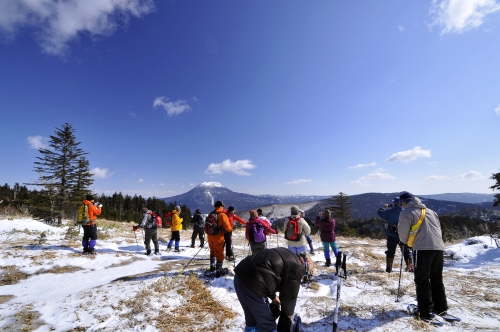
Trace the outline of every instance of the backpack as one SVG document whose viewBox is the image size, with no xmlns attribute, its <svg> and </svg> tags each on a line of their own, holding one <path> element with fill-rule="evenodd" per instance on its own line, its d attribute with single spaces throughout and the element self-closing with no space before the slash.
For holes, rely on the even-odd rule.
<svg viewBox="0 0 500 332">
<path fill-rule="evenodd" d="M 82 224 L 84 224 L 90 222 L 90 220 L 88 214 L 88 207 L 87 205 L 82 203 L 78 208 L 77 217 L 77 223 Z"/>
<path fill-rule="evenodd" d="M 297 242 L 301 240 L 302 236 L 300 226 L 298 222 L 300 220 L 300 216 L 296 219 L 289 217 L 289 221 L 286 228 L 285 233 L 285 239 L 290 240 L 288 241 L 293 241 Z"/>
<path fill-rule="evenodd" d="M 172 214 L 171 212 L 167 212 L 165 216 L 166 217 L 165 219 L 165 223 L 166 227 L 171 227 L 172 225 Z"/>
<path fill-rule="evenodd" d="M 162 221 L 161 216 L 160 216 L 154 212 L 152 210 L 150 213 L 148 212 L 149 215 L 150 214 L 153 218 L 155 221 L 156 219 L 157 227 L 160 228 L 162 227 Z"/>
<path fill-rule="evenodd" d="M 264 232 L 264 226 L 259 222 L 257 223 L 251 223 L 250 226 L 250 233 L 251 239 L 253 243 L 262 243 L 266 242 L 266 236 Z"/>
<path fill-rule="evenodd" d="M 204 230 L 207 235 L 215 235 L 219 233 L 218 220 L 218 214 L 214 211 L 209 214 L 208 215 L 205 221 Z"/>
<path fill-rule="evenodd" d="M 193 218 L 193 222 L 195 226 L 202 227 L 206 226 L 205 225 L 205 220 L 202 214 L 199 214 L 194 217 L 196 218 Z"/>
</svg>

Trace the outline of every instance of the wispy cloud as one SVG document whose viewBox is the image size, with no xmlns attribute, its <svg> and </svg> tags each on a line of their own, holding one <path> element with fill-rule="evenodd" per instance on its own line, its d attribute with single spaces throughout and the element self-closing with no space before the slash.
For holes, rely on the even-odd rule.
<svg viewBox="0 0 500 332">
<path fill-rule="evenodd" d="M 468 30 L 479 27 L 483 23 L 486 16 L 499 10 L 500 10 L 500 4 L 495 0 L 433 0 L 430 10 L 430 15 L 433 20 L 429 27 L 438 26 L 441 30 L 441 34 L 452 33 L 452 32 L 460 34 L 461 33 Z"/>
<path fill-rule="evenodd" d="M 433 176 L 430 176 L 424 179 L 427 180 L 439 180 L 446 179 L 449 177 L 445 176 L 431 175 Z"/>
<path fill-rule="evenodd" d="M 429 150 L 422 150 L 419 146 L 415 147 L 411 150 L 409 150 L 398 152 L 394 154 L 385 161 L 392 162 L 402 162 L 406 163 L 410 162 L 419 158 L 430 158 L 431 156 L 431 151 Z"/>
<path fill-rule="evenodd" d="M 110 172 L 108 168 L 102 168 L 96 167 L 90 171 L 94 176 L 95 178 L 104 179 L 111 177 L 114 173 L 115 172 Z"/>
<path fill-rule="evenodd" d="M 398 30 L 402 33 L 404 32 L 405 28 L 402 26 L 398 26 Z"/>
<path fill-rule="evenodd" d="M 500 115 L 500 105 L 497 105 L 499 106 L 495 109 L 495 113 L 498 115 Z"/>
<path fill-rule="evenodd" d="M 299 180 L 294 180 L 289 182 L 283 183 L 286 185 L 303 185 L 301 184 L 312 182 L 312 180 L 308 179 L 297 179 Z"/>
<path fill-rule="evenodd" d="M 376 162 L 370 162 L 372 163 L 365 164 L 361 164 L 361 163 L 354 166 L 349 166 L 348 169 L 360 169 L 368 167 L 375 167 L 377 166 Z"/>
<path fill-rule="evenodd" d="M 229 158 L 221 163 L 211 163 L 205 171 L 206 174 L 221 174 L 225 172 L 231 172 L 238 175 L 250 176 L 251 174 L 244 170 L 248 170 L 256 168 L 256 166 L 252 164 L 252 161 L 246 159 L 244 160 L 239 160 L 232 162 Z"/>
<path fill-rule="evenodd" d="M 458 177 L 465 180 L 476 180 L 483 179 L 483 177 L 479 172 L 472 170 L 468 170 L 470 171 L 460 174 Z"/>
<path fill-rule="evenodd" d="M 394 179 L 395 177 L 389 174 L 383 170 L 376 170 L 366 175 L 361 177 L 356 180 L 351 182 L 351 183 L 361 185 L 361 186 L 370 185 L 373 181 L 380 180 L 385 180 Z"/>
<path fill-rule="evenodd" d="M 153 103 L 153 108 L 163 108 L 166 112 L 169 117 L 180 114 L 187 111 L 191 110 L 191 106 L 188 104 L 186 100 L 184 100 L 170 101 L 168 97 L 163 96 L 161 97 L 156 97 Z"/>
<path fill-rule="evenodd" d="M 141 183 L 144 182 L 144 179 L 140 178 L 137 182 L 137 183 Z"/>
<path fill-rule="evenodd" d="M 68 47 L 68 43 L 75 39 L 80 35 L 95 36 L 107 36 L 112 34 L 118 26 L 128 22 L 131 16 L 141 17 L 155 10 L 154 0 L 67 0 L 63 1 L 45 0 L 17 0 L 15 1 L 0 1 L 0 29 L 8 38 L 13 38 L 17 31 L 27 27 L 35 29 L 39 44 L 44 52 L 53 55 L 63 55 Z"/>
<path fill-rule="evenodd" d="M 30 146 L 30 148 L 39 150 L 40 149 L 48 149 L 49 145 L 48 146 L 49 138 L 38 135 L 36 136 L 29 136 L 26 140 L 26 141 Z"/>
<path fill-rule="evenodd" d="M 136 113 L 135 113 L 131 111 L 129 111 L 129 113 L 130 117 L 135 118 L 136 118 Z"/>
</svg>

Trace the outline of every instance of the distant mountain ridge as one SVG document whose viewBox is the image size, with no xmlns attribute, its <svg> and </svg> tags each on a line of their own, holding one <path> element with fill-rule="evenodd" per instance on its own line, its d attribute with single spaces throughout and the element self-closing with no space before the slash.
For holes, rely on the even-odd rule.
<svg viewBox="0 0 500 332">
<path fill-rule="evenodd" d="M 320 211 L 332 205 L 330 199 L 333 195 L 326 196 L 314 195 L 253 195 L 235 192 L 225 187 L 220 182 L 204 182 L 186 193 L 162 199 L 167 203 L 185 204 L 193 211 L 198 208 L 204 213 L 212 212 L 215 201 L 221 200 L 227 207 L 233 205 L 240 216 L 246 218 L 248 210 L 262 208 L 267 218 L 283 218 L 292 205 L 299 205 L 311 219 Z M 452 214 L 479 216 L 483 219 L 493 221 L 500 216 L 500 208 L 493 208 L 493 195 L 465 193 L 449 194 L 425 195 L 418 195 L 427 207 L 441 215 Z M 368 219 L 377 217 L 376 211 L 385 204 L 391 203 L 393 199 L 402 193 L 368 193 L 356 195 L 350 195 L 352 217 L 356 219 Z M 452 201 L 448 199 L 456 199 L 462 201 Z M 483 202 L 489 197 L 490 202 Z M 443 197 L 437 200 L 433 197 Z"/>
</svg>

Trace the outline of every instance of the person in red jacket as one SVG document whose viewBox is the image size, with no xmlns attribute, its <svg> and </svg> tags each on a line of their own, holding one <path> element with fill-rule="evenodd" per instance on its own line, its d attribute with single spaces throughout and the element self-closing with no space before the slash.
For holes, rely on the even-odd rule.
<svg viewBox="0 0 500 332">
<path fill-rule="evenodd" d="M 95 248 L 97 237 L 97 230 L 96 219 L 101 213 L 102 204 L 98 203 L 94 203 L 94 196 L 89 193 L 84 201 L 83 199 L 83 204 L 87 205 L 88 215 L 89 221 L 82 225 L 83 231 L 84 232 L 82 241 L 83 251 L 83 255 L 95 254 Z"/>
<path fill-rule="evenodd" d="M 225 246 L 225 250 L 226 254 L 225 256 L 228 261 L 230 261 L 234 260 L 234 254 L 232 248 L 232 231 L 228 232 L 224 233 Z M 229 206 L 226 213 L 227 216 L 232 229 L 234 229 L 234 221 L 236 221 L 243 225 L 246 225 L 246 221 L 245 221 L 239 217 L 234 213 L 235 209 L 233 206 Z"/>
<path fill-rule="evenodd" d="M 267 222 L 261 219 L 258 215 L 257 211 L 253 210 L 249 210 L 250 217 L 248 222 L 246 225 L 246 229 L 245 236 L 249 243 L 251 249 L 252 255 L 253 255 L 267 248 L 267 235 L 272 234 L 277 234 L 277 231 L 271 228 Z M 253 233 L 255 228 L 253 225 L 260 225 L 259 229 L 262 228 L 264 237 L 263 243 L 261 239 L 257 242 Z"/>
</svg>

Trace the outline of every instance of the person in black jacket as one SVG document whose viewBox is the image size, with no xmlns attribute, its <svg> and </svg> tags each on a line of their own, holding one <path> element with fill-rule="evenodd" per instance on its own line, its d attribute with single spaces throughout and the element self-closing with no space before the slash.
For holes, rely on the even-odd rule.
<svg viewBox="0 0 500 332">
<path fill-rule="evenodd" d="M 191 239 L 192 241 L 191 248 L 195 248 L 195 241 L 197 236 L 199 237 L 200 243 L 200 247 L 201 249 L 204 245 L 204 231 L 205 219 L 203 215 L 201 213 L 200 209 L 196 209 L 195 213 L 192 219 L 193 225 L 193 231 Z"/>
<path fill-rule="evenodd" d="M 304 276 L 305 266 L 304 261 L 297 255 L 286 248 L 275 248 L 264 250 L 242 260 L 235 268 L 234 286 L 239 301 L 244 311 L 246 324 L 245 332 L 256 331 L 266 332 L 277 331 L 290 331 L 302 277 Z M 268 298 L 270 298 L 273 304 L 281 305 L 281 313 L 277 326 Z"/>
</svg>

